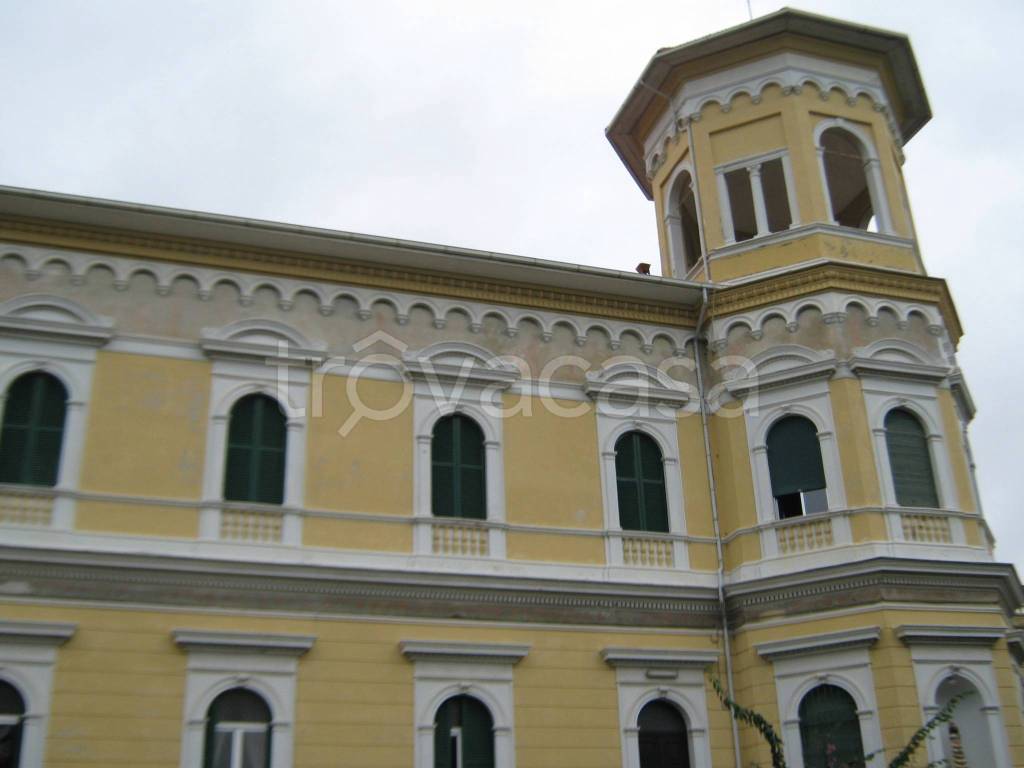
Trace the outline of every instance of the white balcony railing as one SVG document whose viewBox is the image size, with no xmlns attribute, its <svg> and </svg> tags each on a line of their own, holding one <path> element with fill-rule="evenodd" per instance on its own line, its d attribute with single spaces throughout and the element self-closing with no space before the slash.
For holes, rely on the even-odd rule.
<svg viewBox="0 0 1024 768">
<path fill-rule="evenodd" d="M 907 541 L 925 543 L 947 544 L 955 542 L 949 517 L 929 514 L 901 513 L 901 519 L 903 538 Z"/>
<path fill-rule="evenodd" d="M 470 521 L 456 520 L 446 521 L 434 520 L 432 527 L 432 553 L 440 555 L 449 555 L 469 557 L 487 557 L 489 553 L 489 531 L 487 527 Z"/>
<path fill-rule="evenodd" d="M 799 522 L 788 523 L 776 529 L 777 550 L 780 555 L 789 555 L 832 547 L 835 543 L 832 518 L 809 517 Z"/>
<path fill-rule="evenodd" d="M 220 538 L 229 541 L 256 543 L 278 543 L 282 542 L 283 522 L 284 516 L 281 511 L 273 510 L 241 509 L 226 508 L 221 511 L 220 522 Z"/>
<path fill-rule="evenodd" d="M 621 538 L 624 565 L 636 567 L 663 568 L 673 568 L 675 564 L 673 540 L 664 538 L 649 536 L 641 536 L 624 533 Z"/>
<path fill-rule="evenodd" d="M 0 524 L 36 527 L 51 527 L 53 520 L 54 497 L 52 492 L 20 488 L 16 490 L 6 490 L 0 491 Z"/>
</svg>

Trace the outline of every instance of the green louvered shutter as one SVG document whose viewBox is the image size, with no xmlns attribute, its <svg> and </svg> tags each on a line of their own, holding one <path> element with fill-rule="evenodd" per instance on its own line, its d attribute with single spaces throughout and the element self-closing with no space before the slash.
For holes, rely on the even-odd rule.
<svg viewBox="0 0 1024 768">
<path fill-rule="evenodd" d="M 479 426 L 471 419 L 460 414 L 455 414 L 438 421 L 433 430 L 432 443 L 432 509 L 435 516 L 468 518 L 481 520 L 486 519 L 486 489 L 484 436 Z"/>
<path fill-rule="evenodd" d="M 67 396 L 64 386 L 53 376 L 38 371 L 18 377 L 9 388 L 4 406 L 3 426 L 0 432 L 0 482 L 15 483 L 39 486 L 53 486 L 57 483 L 63 437 Z"/>
<path fill-rule="evenodd" d="M 478 700 L 470 696 L 457 696 L 447 700 L 439 709 L 434 722 L 434 768 L 454 768 L 461 764 L 462 768 L 494 768 L 494 753 L 493 720 L 487 707 Z M 456 750 L 451 730 L 458 727 L 461 734 L 458 741 L 460 755 Z"/>
<path fill-rule="evenodd" d="M 655 441 L 649 436 L 639 432 L 629 432 L 619 438 L 615 446 L 617 486 L 620 526 L 624 530 L 631 530 L 653 532 L 669 532 L 668 515 L 662 454 Z"/>
<path fill-rule="evenodd" d="M 939 504 L 926 434 L 919 420 L 911 413 L 903 409 L 891 410 L 885 420 L 887 450 L 898 504 L 902 506 L 911 506 L 937 508 Z"/>
<path fill-rule="evenodd" d="M 800 733 L 804 768 L 831 768 L 836 765 L 852 768 L 863 768 L 865 760 L 856 705 L 852 697 L 844 690 L 836 686 L 824 684 L 816 687 L 805 695 L 799 706 Z"/>
<path fill-rule="evenodd" d="M 788 416 L 777 422 L 767 434 L 767 455 L 773 496 L 777 497 L 826 488 L 826 484 L 816 427 L 808 419 L 797 416 Z"/>
<path fill-rule="evenodd" d="M 232 409 L 230 417 L 224 491 L 225 500 L 277 504 L 283 502 L 286 449 L 286 429 L 285 416 L 277 402 L 268 396 L 256 394 L 248 396 L 238 401 Z"/>
</svg>

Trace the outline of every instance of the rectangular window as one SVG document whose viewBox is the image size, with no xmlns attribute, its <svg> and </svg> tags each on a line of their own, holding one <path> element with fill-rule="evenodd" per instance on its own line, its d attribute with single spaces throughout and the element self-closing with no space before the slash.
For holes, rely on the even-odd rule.
<svg viewBox="0 0 1024 768">
<path fill-rule="evenodd" d="M 725 173 L 725 179 L 733 222 L 734 238 L 738 242 L 747 240 L 757 236 L 757 230 L 753 196 L 748 169 L 741 168 Z"/>
<path fill-rule="evenodd" d="M 761 180 L 769 232 L 776 232 L 788 229 L 792 223 L 792 217 L 790 209 L 782 158 L 777 158 L 764 162 L 761 166 Z"/>
</svg>

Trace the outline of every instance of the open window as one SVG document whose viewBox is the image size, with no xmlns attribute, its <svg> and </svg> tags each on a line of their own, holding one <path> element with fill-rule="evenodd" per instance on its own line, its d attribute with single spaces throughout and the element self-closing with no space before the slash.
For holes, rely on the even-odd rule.
<svg viewBox="0 0 1024 768">
<path fill-rule="evenodd" d="M 866 169 L 867 159 L 859 141 L 852 133 L 840 128 L 830 128 L 823 133 L 820 140 L 828 195 L 831 206 L 833 220 L 839 225 L 867 230 L 874 226 L 873 231 L 877 231 L 874 221 L 875 212 Z"/>
<path fill-rule="evenodd" d="M 801 416 L 786 416 L 773 425 L 767 435 L 766 444 L 772 491 L 779 519 L 784 519 L 828 510 L 825 475 L 816 427 L 810 420 Z"/>
<path fill-rule="evenodd" d="M 682 264 L 687 272 L 695 266 L 700 259 L 701 249 L 694 187 L 689 171 L 684 171 L 677 180 L 673 192 L 674 204 L 670 216 L 670 226 L 678 227 L 678 233 L 670 233 L 670 237 L 677 239 Z"/>
<path fill-rule="evenodd" d="M 791 228 L 797 221 L 794 192 L 787 158 L 783 152 L 754 161 L 749 161 L 739 165 L 722 167 L 716 170 L 724 236 L 727 243 L 740 242 Z"/>
<path fill-rule="evenodd" d="M 204 768 L 270 768 L 271 762 L 270 744 L 272 715 L 269 707 L 261 696 L 245 688 L 233 688 L 219 695 L 211 704 L 208 712 L 204 762 Z"/>
</svg>

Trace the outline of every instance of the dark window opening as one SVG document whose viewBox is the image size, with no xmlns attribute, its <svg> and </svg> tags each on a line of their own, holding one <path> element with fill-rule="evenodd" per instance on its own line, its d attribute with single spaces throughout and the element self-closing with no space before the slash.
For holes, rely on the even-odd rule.
<svg viewBox="0 0 1024 768">
<path fill-rule="evenodd" d="M 277 504 L 283 503 L 286 453 L 286 417 L 277 401 L 265 395 L 256 394 L 243 397 L 233 406 L 230 416 L 224 486 L 225 500 Z"/>
<path fill-rule="evenodd" d="M 454 414 L 438 421 L 434 427 L 431 446 L 432 456 L 432 511 L 435 516 L 464 518 L 486 520 L 485 452 L 483 431 L 474 420 L 461 414 Z"/>
<path fill-rule="evenodd" d="M 685 720 L 675 706 L 664 700 L 654 700 L 644 706 L 638 717 L 640 768 L 690 768 L 690 759 L 687 730 Z"/>
<path fill-rule="evenodd" d="M 816 427 L 810 420 L 799 416 L 787 416 L 775 423 L 769 431 L 766 442 L 772 493 L 775 500 L 779 517 L 783 519 L 827 510 L 827 498 L 825 477 Z"/>
<path fill-rule="evenodd" d="M 649 436 L 640 432 L 629 432 L 619 438 L 615 446 L 617 487 L 620 527 L 624 530 L 669 533 L 667 502 L 662 454 L 656 442 Z"/>
<path fill-rule="evenodd" d="M 886 416 L 885 423 L 886 440 L 895 493 L 898 505 L 937 508 L 939 504 L 926 433 L 917 417 L 905 409 L 894 409 Z"/>
<path fill-rule="evenodd" d="M 687 271 L 693 268 L 699 260 L 701 252 L 694 188 L 688 173 L 684 173 L 680 181 L 682 185 L 678 205 L 678 213 L 680 220 L 682 239 L 684 264 Z"/>
<path fill-rule="evenodd" d="M 21 750 L 23 731 L 23 723 L 26 709 L 24 701 L 19 692 L 10 684 L 0 681 L 0 768 L 18 768 Z"/>
<path fill-rule="evenodd" d="M 474 697 L 462 695 L 445 700 L 436 714 L 434 724 L 434 768 L 494 768 L 495 763 L 493 734 L 494 728 L 492 717 L 487 707 Z"/>
<path fill-rule="evenodd" d="M 3 411 L 3 423 L 0 432 L 0 482 L 52 487 L 57 484 L 65 421 L 67 393 L 60 381 L 46 373 L 34 372 L 19 376 L 8 389 Z"/>
<path fill-rule="evenodd" d="M 775 158 L 761 164 L 761 181 L 763 192 L 769 232 L 776 232 L 788 229 L 792 225 L 792 220 L 782 158 Z"/>
<path fill-rule="evenodd" d="M 733 233 L 735 241 L 739 242 L 751 239 L 757 235 L 757 228 L 752 189 L 748 169 L 741 168 L 725 173 L 725 180 L 733 223 Z"/>
<path fill-rule="evenodd" d="M 825 130 L 821 137 L 827 187 L 835 222 L 842 226 L 867 230 L 873 221 L 874 214 L 866 170 L 866 159 L 858 140 L 848 132 L 837 128 Z"/>
<path fill-rule="evenodd" d="M 865 760 L 856 705 L 852 697 L 844 690 L 836 686 L 825 684 L 816 687 L 807 693 L 800 703 L 799 712 L 801 742 L 804 768 L 864 768 Z"/>
</svg>

